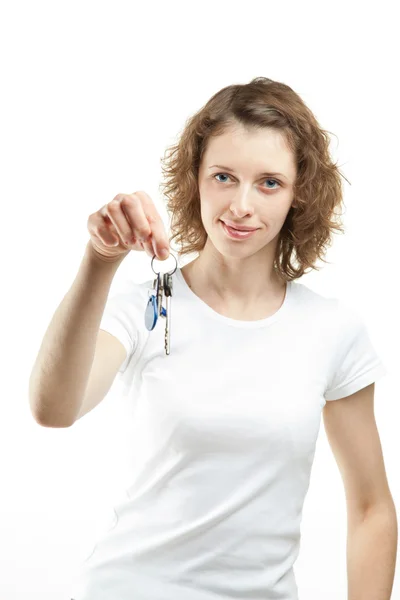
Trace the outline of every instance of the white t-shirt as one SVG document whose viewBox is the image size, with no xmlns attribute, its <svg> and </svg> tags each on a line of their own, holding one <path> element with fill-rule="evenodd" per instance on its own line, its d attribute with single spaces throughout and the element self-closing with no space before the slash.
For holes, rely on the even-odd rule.
<svg viewBox="0 0 400 600">
<path fill-rule="evenodd" d="M 171 351 L 167 357 L 164 347 L 165 319 L 161 317 L 151 333 L 145 328 L 144 315 L 152 280 L 128 284 L 128 289 L 109 297 L 100 327 L 117 337 L 129 353 L 119 372 L 129 402 L 130 474 L 121 501 L 114 506 L 115 519 L 95 543 L 92 553 L 84 562 L 71 595 L 74 600 L 298 600 L 293 567 L 299 553 L 302 510 L 308 487 L 323 408 L 327 400 L 335 400 L 350 395 L 386 374 L 386 369 L 372 346 L 364 321 L 354 311 L 335 298 L 326 298 L 300 283 L 289 282 L 283 304 L 272 316 L 256 321 L 240 321 L 220 315 L 193 293 L 179 269 L 175 272 L 171 312 Z"/>
</svg>

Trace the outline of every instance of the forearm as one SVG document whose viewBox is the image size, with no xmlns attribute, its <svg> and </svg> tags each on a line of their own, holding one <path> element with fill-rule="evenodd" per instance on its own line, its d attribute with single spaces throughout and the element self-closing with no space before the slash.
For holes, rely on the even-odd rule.
<svg viewBox="0 0 400 600">
<path fill-rule="evenodd" d="M 98 259 L 88 243 L 77 275 L 70 289 L 55 312 L 45 334 L 30 377 L 29 386 L 30 405 L 32 414 L 40 424 L 52 427 L 61 427 L 70 424 L 79 411 L 93 359 L 98 331 L 110 287 L 114 276 L 122 259 L 116 262 L 109 262 Z"/>
<path fill-rule="evenodd" d="M 396 561 L 398 534 L 397 520 L 395 507 L 389 503 L 388 507 L 384 510 L 371 510 L 365 518 L 356 522 L 349 521 L 347 540 L 347 562 L 348 600 L 390 600 L 393 585 Z"/>
</svg>

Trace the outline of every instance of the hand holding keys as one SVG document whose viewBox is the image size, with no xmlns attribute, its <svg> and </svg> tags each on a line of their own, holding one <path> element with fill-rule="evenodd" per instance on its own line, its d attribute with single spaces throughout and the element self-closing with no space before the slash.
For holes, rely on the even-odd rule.
<svg viewBox="0 0 400 600">
<path fill-rule="evenodd" d="M 153 283 L 153 290 L 155 290 L 155 294 L 149 291 L 150 296 L 145 311 L 145 322 L 146 328 L 150 331 L 154 329 L 159 317 L 163 317 L 166 319 L 165 334 L 165 351 L 168 356 L 170 353 L 170 341 L 171 319 L 171 300 L 173 289 L 172 275 L 177 270 L 177 262 L 175 257 L 174 257 L 176 264 L 175 269 L 171 272 L 163 273 L 159 272 Z M 165 294 L 166 300 L 166 308 L 163 307 L 162 302 Z M 153 262 L 156 257 L 154 254 L 151 265 L 154 273 Z"/>
</svg>

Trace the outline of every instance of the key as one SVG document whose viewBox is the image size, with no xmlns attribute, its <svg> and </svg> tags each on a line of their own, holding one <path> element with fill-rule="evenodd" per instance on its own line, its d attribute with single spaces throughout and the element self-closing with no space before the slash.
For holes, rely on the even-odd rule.
<svg viewBox="0 0 400 600">
<path fill-rule="evenodd" d="M 158 317 L 161 316 L 162 312 L 163 289 L 163 280 L 164 282 L 163 273 L 159 272 L 156 279 L 156 291 L 157 311 Z"/>
<path fill-rule="evenodd" d="M 165 333 L 165 341 L 164 345 L 166 354 L 170 355 L 170 341 L 171 319 L 171 302 L 173 286 L 172 274 L 177 270 L 177 262 L 175 258 L 176 266 L 172 272 L 166 273 L 155 273 L 156 277 L 153 281 L 153 289 L 149 293 L 149 297 L 145 311 L 145 326 L 151 332 L 155 327 L 160 316 L 166 318 Z M 167 308 L 162 305 L 164 295 L 165 295 Z M 153 269 L 153 262 L 156 257 L 154 254 L 151 265 Z"/>
<path fill-rule="evenodd" d="M 165 338 L 165 350 L 167 355 L 171 354 L 170 353 L 170 342 L 171 320 L 171 300 L 173 289 L 173 281 L 171 273 L 166 273 L 163 277 L 163 288 L 166 299 L 166 315 Z"/>
</svg>

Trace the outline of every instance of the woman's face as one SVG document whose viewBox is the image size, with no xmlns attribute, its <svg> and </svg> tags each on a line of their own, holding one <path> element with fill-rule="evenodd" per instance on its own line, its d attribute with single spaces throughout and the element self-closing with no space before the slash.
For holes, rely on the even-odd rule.
<svg viewBox="0 0 400 600">
<path fill-rule="evenodd" d="M 278 241 L 278 235 L 284 223 L 293 201 L 293 187 L 296 176 L 296 165 L 294 156 L 287 144 L 285 137 L 278 131 L 272 129 L 248 130 L 239 125 L 231 128 L 219 137 L 211 138 L 201 161 L 198 177 L 202 220 L 210 241 L 223 254 L 238 258 L 255 253 L 270 245 L 272 240 Z M 256 232 L 246 239 L 236 240 L 227 235 L 221 220 L 251 228 L 257 228 Z"/>
</svg>

